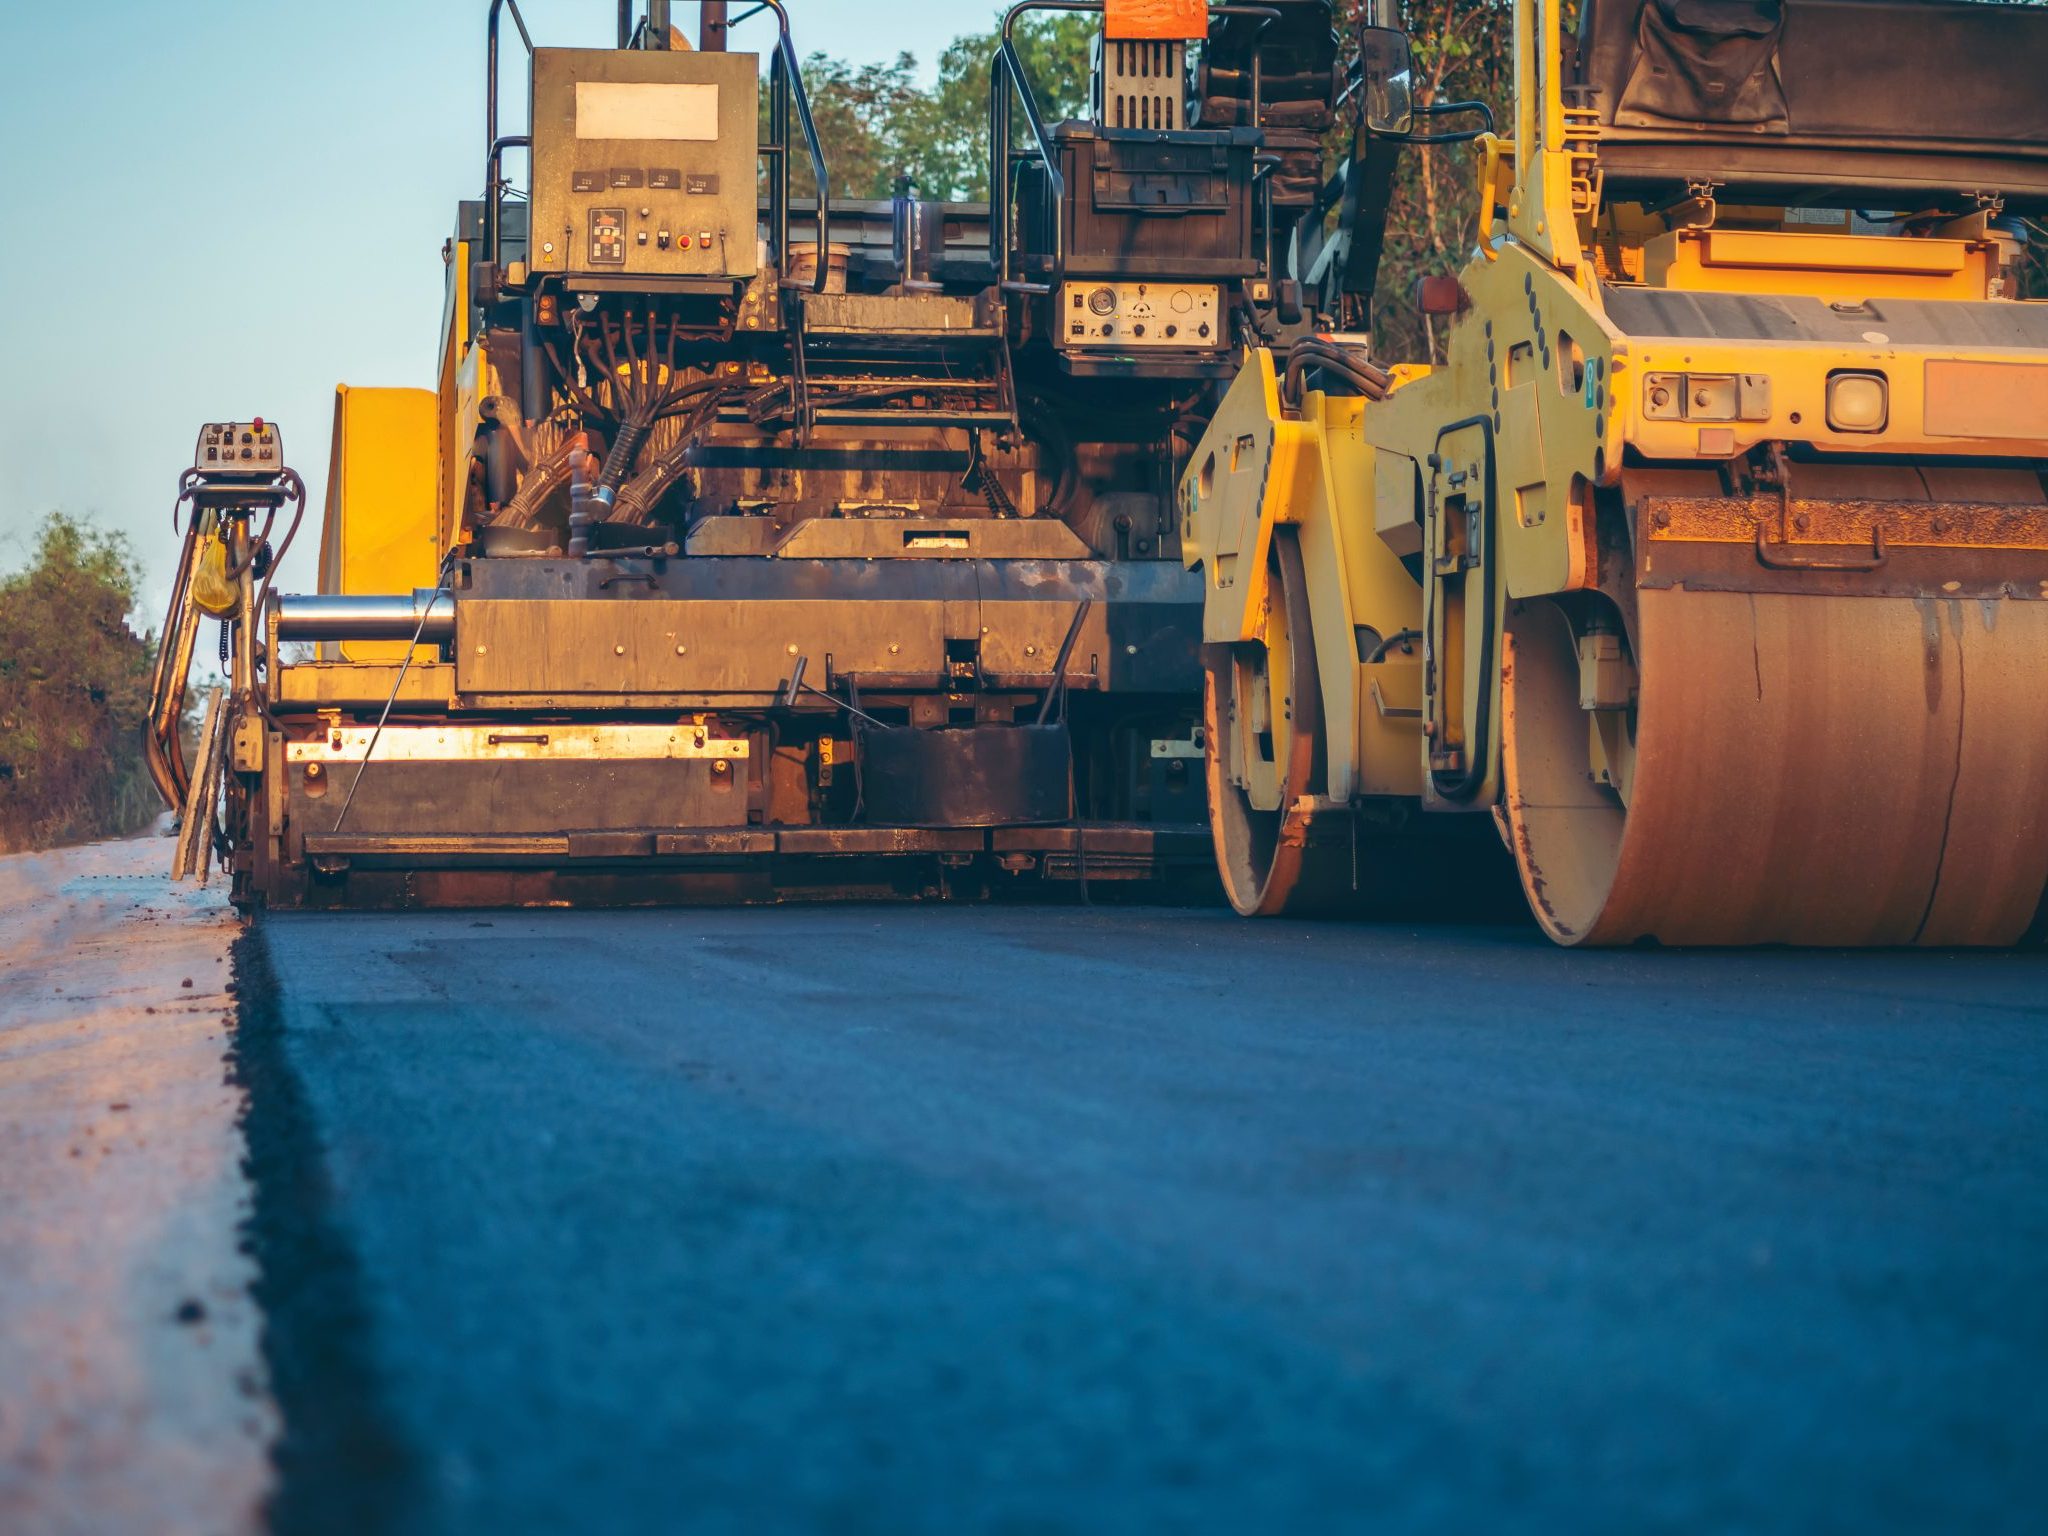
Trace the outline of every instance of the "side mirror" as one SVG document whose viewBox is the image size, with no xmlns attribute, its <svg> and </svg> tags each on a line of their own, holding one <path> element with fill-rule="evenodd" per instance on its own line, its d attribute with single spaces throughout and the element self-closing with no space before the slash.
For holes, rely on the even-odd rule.
<svg viewBox="0 0 2048 1536">
<path fill-rule="evenodd" d="M 1414 116 L 1410 41 L 1406 33 L 1396 28 L 1370 27 L 1363 29 L 1361 44 L 1361 75 L 1364 92 L 1364 110 L 1367 127 L 1375 133 L 1402 135 L 1412 132 Z"/>
</svg>

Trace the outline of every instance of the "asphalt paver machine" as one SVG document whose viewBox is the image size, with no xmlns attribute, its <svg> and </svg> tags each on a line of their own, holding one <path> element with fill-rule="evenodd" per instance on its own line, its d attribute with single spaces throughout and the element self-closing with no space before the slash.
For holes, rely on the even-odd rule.
<svg viewBox="0 0 2048 1536">
<path fill-rule="evenodd" d="M 988 204 L 837 198 L 782 5 L 701 5 L 693 48 L 663 2 L 619 10 L 616 47 L 527 48 L 530 114 L 520 133 L 499 112 L 500 53 L 527 35 L 514 3 L 491 0 L 483 184 L 444 248 L 447 294 L 435 388 L 339 391 L 315 593 L 272 593 L 272 526 L 296 504 L 275 422 L 211 425 L 184 488 L 193 513 L 151 732 L 160 780 L 231 872 L 238 901 L 284 907 L 728 900 L 1200 887 L 1208 880 L 1199 653 L 1203 585 L 1183 564 L 1174 484 L 1247 344 L 1284 345 L 1316 325 L 1290 275 L 1292 240 L 1320 192 L 1320 140 L 1338 93 L 1329 0 L 1236 6 L 1040 0 L 1010 12 L 992 65 Z M 1017 25 L 1042 11 L 1101 14 L 1092 105 L 1078 120 L 1049 123 L 1019 54 Z M 192 767 L 174 729 L 200 615 L 221 618 L 229 682 Z"/>
</svg>

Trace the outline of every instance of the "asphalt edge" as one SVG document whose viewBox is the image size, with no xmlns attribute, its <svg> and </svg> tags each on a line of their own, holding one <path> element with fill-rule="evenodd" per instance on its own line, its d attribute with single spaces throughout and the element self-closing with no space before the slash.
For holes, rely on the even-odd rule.
<svg viewBox="0 0 2048 1536">
<path fill-rule="evenodd" d="M 260 1348 L 282 1428 L 270 1454 L 276 1478 L 263 1513 L 275 1536 L 348 1536 L 424 1526 L 427 1484 L 420 1463 L 386 1405 L 370 1345 L 372 1329 L 359 1260 L 338 1221 L 326 1155 L 306 1091 L 288 1055 L 283 1002 L 261 921 L 246 926 L 229 951 L 237 995 L 227 1060 L 229 1082 L 243 1091 L 240 1121 L 251 1201 L 238 1241 L 257 1269 L 251 1290 L 261 1316 Z"/>
</svg>

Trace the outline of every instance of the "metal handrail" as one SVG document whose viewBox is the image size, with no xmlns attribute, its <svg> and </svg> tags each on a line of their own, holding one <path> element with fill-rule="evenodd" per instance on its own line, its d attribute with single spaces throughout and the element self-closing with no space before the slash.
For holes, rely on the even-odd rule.
<svg viewBox="0 0 2048 1536">
<path fill-rule="evenodd" d="M 502 159 L 504 150 L 512 148 L 531 149 L 532 141 L 530 134 L 500 135 L 492 141 L 487 164 L 486 226 L 483 245 L 487 261 L 495 264 L 501 235 L 503 182 L 502 175 Z"/>
<path fill-rule="evenodd" d="M 777 174 L 771 181 L 771 226 L 775 231 L 776 266 L 786 275 L 788 260 L 789 109 L 792 101 L 803 133 L 817 188 L 816 231 L 816 269 L 811 286 L 813 292 L 823 293 L 829 276 L 830 189 L 829 174 L 807 96 L 783 0 L 759 0 L 755 9 L 770 9 L 778 20 L 779 36 L 771 70 L 771 133 L 775 139 L 772 149 L 778 160 Z M 740 21 L 756 13 L 749 11 Z"/>
<path fill-rule="evenodd" d="M 1010 283 L 1010 165 L 1014 157 L 1010 142 L 1012 90 L 1024 106 L 1038 160 L 1046 172 L 1055 211 L 1064 200 L 1065 182 L 1054 155 L 1046 126 L 1015 45 L 1014 26 L 1026 13 L 1038 12 L 1103 13 L 1105 0 L 1019 0 L 1004 16 L 999 47 L 991 68 L 989 257 L 1002 286 Z M 1245 16 L 1261 19 L 1253 34 L 1250 125 L 1259 128 L 1262 111 L 1262 55 L 1255 39 L 1283 14 L 1270 6 L 1227 4 L 1209 7 L 1209 17 Z M 1064 266 L 1065 221 L 1056 215 L 1053 220 L 1055 269 Z"/>
<path fill-rule="evenodd" d="M 486 142 L 488 146 L 483 260 L 492 263 L 497 261 L 500 231 L 502 192 L 499 175 L 503 149 L 513 145 L 498 134 L 499 56 L 499 35 L 502 10 L 509 4 L 515 24 L 529 55 L 533 52 L 533 45 L 516 0 L 491 0 L 487 22 Z M 530 148 L 530 136 L 513 136 L 513 142 L 522 138 Z"/>
</svg>

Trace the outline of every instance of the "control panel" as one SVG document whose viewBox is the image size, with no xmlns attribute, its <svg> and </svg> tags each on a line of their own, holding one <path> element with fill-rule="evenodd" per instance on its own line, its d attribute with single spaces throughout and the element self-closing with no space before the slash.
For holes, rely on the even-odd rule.
<svg viewBox="0 0 2048 1536">
<path fill-rule="evenodd" d="M 245 477 L 269 481 L 285 468 L 280 433 L 275 424 L 259 417 L 246 422 L 209 423 L 202 428 L 195 452 L 194 468 L 210 478 Z"/>
<path fill-rule="evenodd" d="M 1226 344 L 1221 321 L 1221 287 L 1215 284 L 1119 281 L 1070 281 L 1063 284 L 1058 295 L 1059 344 L 1070 349 L 1216 349 Z"/>
<path fill-rule="evenodd" d="M 754 55 L 673 51 L 541 49 L 532 58 L 531 271 L 589 277 L 688 277 L 746 280 L 757 271 L 758 58 Z"/>
</svg>

